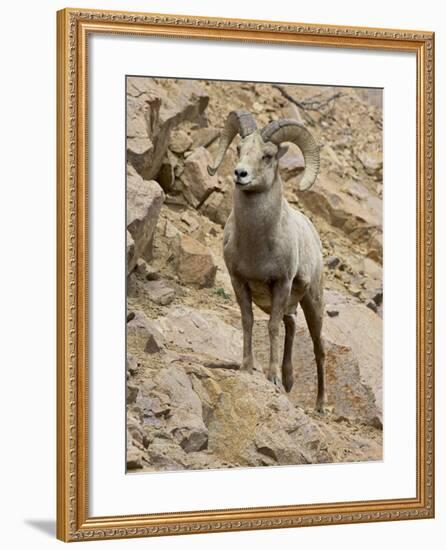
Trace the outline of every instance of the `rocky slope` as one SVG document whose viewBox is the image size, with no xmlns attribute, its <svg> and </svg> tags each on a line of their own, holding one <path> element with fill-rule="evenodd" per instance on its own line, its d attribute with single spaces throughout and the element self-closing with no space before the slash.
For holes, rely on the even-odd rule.
<svg viewBox="0 0 446 550">
<path fill-rule="evenodd" d="M 380 92 L 339 88 L 177 80 L 130 77 L 127 82 L 127 254 L 128 276 L 127 322 L 127 470 L 147 471 L 373 460 L 382 459 L 382 115 Z M 242 345 L 240 315 L 222 257 L 223 226 L 231 208 L 232 174 L 236 153 L 232 145 L 217 176 L 209 177 L 206 167 L 215 152 L 219 133 L 229 110 L 246 107 L 255 115 L 259 126 L 281 116 L 305 121 L 321 144 L 321 174 L 311 191 L 297 194 L 297 181 L 304 167 L 301 151 L 292 146 L 280 162 L 287 200 L 310 217 L 321 234 L 326 264 L 326 314 L 323 325 L 327 351 L 328 412 L 322 417 L 313 412 L 316 382 L 316 372 L 311 342 L 301 314 L 295 344 L 295 384 L 290 395 L 280 391 L 263 376 L 268 354 L 267 317 L 256 307 L 254 328 L 256 368 L 252 375 L 238 371 Z"/>
</svg>

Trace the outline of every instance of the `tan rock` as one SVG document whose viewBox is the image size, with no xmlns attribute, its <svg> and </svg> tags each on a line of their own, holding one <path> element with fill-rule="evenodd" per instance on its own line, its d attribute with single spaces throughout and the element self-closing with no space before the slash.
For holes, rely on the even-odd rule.
<svg viewBox="0 0 446 550">
<path fill-rule="evenodd" d="M 295 104 L 291 102 L 287 102 L 283 108 L 282 106 L 282 117 L 286 119 L 290 119 L 295 120 L 301 123 L 302 124 L 304 124 L 304 122 L 299 110 L 299 109 Z"/>
<path fill-rule="evenodd" d="M 336 317 L 324 317 L 324 336 L 326 352 L 326 381 L 328 406 L 336 417 L 346 418 L 353 422 L 376 427 L 381 422 L 382 408 L 379 385 L 382 379 L 382 345 L 382 321 L 378 316 L 365 306 L 358 304 L 359 310 L 343 301 L 333 303 L 339 313 Z M 317 387 L 316 366 L 311 339 L 302 314 L 300 312 L 294 347 L 294 385 L 288 397 L 293 404 L 306 410 L 314 410 Z M 257 360 L 266 368 L 269 356 L 269 349 L 267 320 L 262 320 L 257 326 L 254 337 Z M 363 338 L 356 331 L 357 339 L 349 337 L 354 332 L 351 328 L 360 323 L 367 327 L 366 319 L 370 321 L 368 339 Z M 355 350 L 351 345 L 350 340 L 355 342 Z M 365 343 L 361 350 L 361 340 Z M 350 313 L 349 319 L 346 312 Z"/>
<path fill-rule="evenodd" d="M 339 156 L 329 144 L 325 144 L 321 152 L 321 156 L 323 159 L 326 158 L 332 166 L 334 165 L 339 168 L 343 169 L 343 163 L 340 156 Z"/>
<path fill-rule="evenodd" d="M 176 227 L 173 223 L 166 219 L 164 227 L 164 231 L 163 233 L 165 237 L 169 239 L 173 239 L 180 236 L 182 232 L 178 229 Z"/>
<path fill-rule="evenodd" d="M 197 230 L 200 226 L 200 218 L 196 216 L 193 216 L 190 212 L 186 211 L 181 216 L 181 221 L 184 222 L 185 226 L 186 226 L 186 230 L 188 233 L 192 233 Z"/>
<path fill-rule="evenodd" d="M 337 455 L 336 437 L 329 429 L 326 434 L 319 428 L 318 423 L 305 414 L 301 408 L 295 407 L 288 398 L 267 381 L 263 373 L 255 371 L 252 375 L 245 372 L 218 371 L 211 377 L 200 376 L 200 382 L 208 389 L 210 379 L 217 382 L 220 393 L 207 392 L 207 402 L 212 410 L 207 422 L 209 438 L 208 449 L 223 461 L 242 466 L 253 466 L 287 464 L 299 464 L 335 460 Z"/>
<path fill-rule="evenodd" d="M 186 452 L 179 446 L 177 442 L 167 439 L 163 433 L 164 438 L 155 438 L 147 450 L 147 461 L 149 466 L 143 469 L 146 471 L 180 471 L 186 469 Z"/>
<path fill-rule="evenodd" d="M 127 255 L 126 253 L 127 269 L 127 274 L 129 274 L 134 268 L 136 264 L 135 249 L 135 244 L 131 234 L 127 229 L 126 236 L 126 247 Z"/>
<path fill-rule="evenodd" d="M 376 250 L 376 256 L 382 255 L 382 247 L 380 248 L 378 236 L 382 234 L 382 201 L 376 197 L 369 196 L 366 200 L 359 201 L 341 190 L 341 179 L 334 175 L 330 178 L 320 175 L 311 189 L 299 194 L 299 200 L 308 211 L 323 218 L 332 226 L 340 229 L 352 240 L 357 244 L 369 245 L 370 240 L 376 236 L 373 246 Z"/>
<path fill-rule="evenodd" d="M 151 320 L 141 311 L 137 310 L 129 314 L 130 319 L 127 323 L 127 340 L 129 349 L 137 349 L 150 354 L 159 352 L 162 348 L 165 340 L 163 335 L 155 322 Z"/>
<path fill-rule="evenodd" d="M 174 289 L 169 286 L 165 281 L 161 280 L 153 280 L 147 282 L 145 286 L 146 291 L 150 300 L 159 305 L 167 305 L 171 303 L 174 299 L 175 293 Z"/>
<path fill-rule="evenodd" d="M 128 264 L 128 272 L 133 268 L 137 259 L 141 256 L 145 259 L 150 260 L 152 256 L 152 242 L 160 210 L 165 196 L 163 191 L 156 181 L 147 181 L 137 174 L 135 170 L 129 165 L 127 169 L 127 228 L 134 242 L 134 251 L 131 260 Z"/>
<path fill-rule="evenodd" d="M 233 143 L 228 149 L 218 170 L 218 176 L 221 181 L 229 181 L 232 188 L 233 182 L 234 169 L 237 162 L 238 156 L 236 150 L 236 146 L 239 141 L 238 135 L 236 136 Z M 212 158 L 215 158 L 217 153 L 219 141 L 215 140 L 209 147 L 208 150 L 210 153 Z"/>
<path fill-rule="evenodd" d="M 207 128 L 201 128 L 197 130 L 193 133 L 193 139 L 192 148 L 207 147 L 213 143 L 220 135 L 220 131 L 215 128 L 209 127 Z"/>
<path fill-rule="evenodd" d="M 342 418 L 347 418 L 354 422 L 358 422 L 377 427 L 382 421 L 382 411 L 377 405 L 374 394 L 369 386 L 362 381 L 358 361 L 350 347 L 335 344 L 329 339 L 325 337 L 326 347 L 326 364 L 327 394 L 328 406 L 333 408 L 333 414 Z M 299 351 L 296 355 L 296 364 L 299 364 L 292 399 L 301 406 L 308 407 L 313 407 L 316 393 L 316 367 L 313 354 L 311 341 L 306 330 L 302 329 L 297 332 L 296 338 L 299 343 Z M 342 311 L 337 317 L 327 319 L 334 323 L 338 322 L 342 317 Z M 305 361 L 301 360 L 304 354 L 309 358 Z M 368 310 L 373 317 L 380 318 Z"/>
<path fill-rule="evenodd" d="M 130 375 L 134 375 L 137 373 L 138 369 L 138 365 L 137 361 L 131 354 L 127 354 L 127 370 L 129 371 Z"/>
<path fill-rule="evenodd" d="M 136 272 L 147 280 L 152 281 L 159 279 L 159 274 L 157 270 L 153 266 L 149 265 L 146 261 L 139 257 L 136 264 Z"/>
<path fill-rule="evenodd" d="M 363 88 L 354 88 L 355 92 L 364 100 L 368 102 L 372 105 L 378 107 L 382 109 L 383 103 L 383 89 Z"/>
<path fill-rule="evenodd" d="M 373 176 L 377 178 L 382 179 L 383 162 L 382 152 L 374 151 L 364 152 L 358 154 L 358 158 L 363 166 L 365 170 L 368 175 Z"/>
<path fill-rule="evenodd" d="M 210 176 L 207 170 L 207 166 L 212 164 L 212 158 L 209 152 L 203 147 L 199 147 L 192 152 L 187 158 L 184 164 L 184 170 L 180 178 L 183 188 L 183 194 L 187 200 L 192 206 L 196 207 L 200 205 L 218 185 L 218 181 L 217 176 Z"/>
<path fill-rule="evenodd" d="M 137 470 L 143 468 L 143 452 L 136 447 L 133 443 L 132 443 L 127 446 L 127 457 L 126 455 L 127 468 L 130 470 Z"/>
<path fill-rule="evenodd" d="M 169 148 L 172 152 L 177 154 L 181 154 L 190 149 L 192 143 L 192 139 L 183 129 L 178 129 L 171 132 L 169 143 Z"/>
<path fill-rule="evenodd" d="M 224 322 L 213 311 L 198 310 L 184 306 L 178 306 L 170 309 L 166 315 L 157 319 L 156 324 L 158 329 L 165 337 L 166 341 L 173 342 L 182 349 L 202 355 L 203 361 L 215 360 L 235 364 L 240 362 L 242 350 L 242 336 L 239 330 Z"/>
<path fill-rule="evenodd" d="M 129 444 L 134 446 L 139 449 L 143 449 L 145 447 L 144 442 L 145 444 L 144 437 L 144 431 L 137 418 L 131 414 L 129 414 L 127 420 L 127 432 L 129 436 Z"/>
<path fill-rule="evenodd" d="M 153 143 L 148 128 L 150 113 L 159 110 L 159 104 L 150 104 L 150 101 L 146 101 L 147 97 L 140 97 L 136 98 L 129 95 L 127 97 L 127 148 L 131 155 L 139 156 L 153 153 Z"/>
<path fill-rule="evenodd" d="M 334 319 L 324 318 L 324 332 L 328 338 L 340 345 L 347 346 L 351 348 L 358 362 L 361 380 L 371 388 L 375 396 L 377 406 L 382 412 L 382 387 L 383 365 L 382 361 L 383 345 L 383 323 L 381 318 L 364 305 L 356 303 L 350 303 L 338 293 L 326 292 L 325 297 L 328 306 L 335 306 L 340 314 Z"/>
<path fill-rule="evenodd" d="M 255 445 L 257 452 L 268 457 L 272 458 L 275 463 L 284 464 L 302 464 L 310 462 L 301 448 L 295 445 L 290 436 L 286 432 L 282 431 L 278 432 L 277 429 L 270 429 L 264 425 L 257 428 L 255 440 Z"/>
<path fill-rule="evenodd" d="M 169 395 L 171 406 L 171 414 L 168 419 L 167 424 L 167 430 L 172 434 L 174 438 L 186 452 L 198 451 L 207 447 L 208 441 L 208 431 L 202 416 L 202 407 L 201 402 L 197 395 L 194 391 L 190 380 L 186 373 L 180 368 L 174 367 L 170 367 L 160 372 L 157 386 Z"/>
<path fill-rule="evenodd" d="M 369 192 L 366 187 L 357 182 L 353 181 L 349 181 L 346 185 L 342 187 L 342 191 L 348 194 L 357 200 L 361 201 L 367 199 L 369 195 Z"/>
<path fill-rule="evenodd" d="M 127 404 L 130 404 L 135 402 L 138 394 L 139 388 L 133 384 L 129 383 L 127 385 Z"/>
<path fill-rule="evenodd" d="M 371 236 L 367 243 L 367 257 L 377 262 L 382 263 L 383 251 L 383 238 L 381 230 L 376 230 Z"/>
<path fill-rule="evenodd" d="M 127 140 L 127 147 L 128 151 L 131 155 L 138 156 L 142 156 L 151 154 L 153 150 L 153 144 L 151 140 L 147 138 L 137 138 L 139 137 L 132 138 L 128 137 Z"/>
<path fill-rule="evenodd" d="M 175 265 L 176 271 L 181 283 L 193 285 L 199 288 L 213 286 L 217 268 L 214 262 L 211 251 L 204 245 L 187 235 L 178 235 L 175 239 L 174 245 Z"/>
<path fill-rule="evenodd" d="M 224 227 L 231 211 L 232 207 L 232 188 L 231 191 L 214 191 L 205 201 L 200 209 L 201 212 L 212 221 L 223 227 Z"/>
</svg>

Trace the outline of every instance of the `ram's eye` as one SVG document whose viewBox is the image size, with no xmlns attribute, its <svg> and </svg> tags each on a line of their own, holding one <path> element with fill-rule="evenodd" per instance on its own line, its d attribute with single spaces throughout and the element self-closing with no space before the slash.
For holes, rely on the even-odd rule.
<svg viewBox="0 0 446 550">
<path fill-rule="evenodd" d="M 237 150 L 237 154 L 240 155 L 241 149 L 241 145 L 239 145 L 241 144 L 237 145 L 236 150 Z"/>
<path fill-rule="evenodd" d="M 268 162 L 272 159 L 272 155 L 268 153 L 264 153 L 262 159 L 263 157 L 263 160 Z"/>
</svg>

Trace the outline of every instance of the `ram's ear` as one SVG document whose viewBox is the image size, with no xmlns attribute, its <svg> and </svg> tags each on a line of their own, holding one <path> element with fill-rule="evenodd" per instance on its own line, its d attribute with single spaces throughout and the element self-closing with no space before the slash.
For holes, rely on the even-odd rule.
<svg viewBox="0 0 446 550">
<path fill-rule="evenodd" d="M 278 160 L 286 154 L 288 150 L 288 146 L 286 145 L 280 144 L 278 148 L 278 151 L 276 155 L 277 160 Z"/>
</svg>

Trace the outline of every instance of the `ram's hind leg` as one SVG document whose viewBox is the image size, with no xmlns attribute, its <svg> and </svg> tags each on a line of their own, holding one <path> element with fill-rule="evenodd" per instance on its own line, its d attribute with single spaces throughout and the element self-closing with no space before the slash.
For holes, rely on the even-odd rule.
<svg viewBox="0 0 446 550">
<path fill-rule="evenodd" d="M 305 316 L 308 327 L 313 343 L 315 356 L 317 367 L 317 377 L 318 385 L 316 405 L 316 410 L 320 412 L 324 412 L 324 407 L 326 402 L 325 381 L 325 370 L 324 366 L 325 360 L 325 352 L 324 345 L 321 333 L 322 332 L 323 312 L 324 307 L 321 293 L 314 293 L 308 292 L 300 302 Z"/>
<path fill-rule="evenodd" d="M 283 319 L 285 326 L 285 340 L 282 367 L 282 383 L 286 391 L 290 392 L 292 388 L 294 380 L 293 374 L 292 353 L 294 339 L 297 323 L 295 314 L 288 314 L 283 317 Z"/>
</svg>

